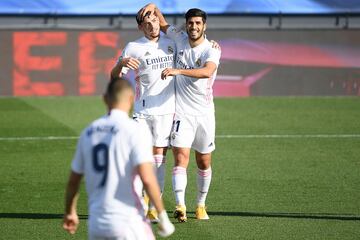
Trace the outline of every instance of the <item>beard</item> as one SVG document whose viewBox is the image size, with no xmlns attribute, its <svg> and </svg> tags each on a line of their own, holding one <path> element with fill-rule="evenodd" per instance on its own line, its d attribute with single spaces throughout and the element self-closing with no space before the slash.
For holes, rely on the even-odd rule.
<svg viewBox="0 0 360 240">
<path fill-rule="evenodd" d="M 187 30 L 187 33 L 190 40 L 195 42 L 196 41 L 203 37 L 204 35 L 204 30 L 202 30 L 204 29 L 200 30 L 198 35 L 194 36 L 192 36 L 191 31 Z"/>
</svg>

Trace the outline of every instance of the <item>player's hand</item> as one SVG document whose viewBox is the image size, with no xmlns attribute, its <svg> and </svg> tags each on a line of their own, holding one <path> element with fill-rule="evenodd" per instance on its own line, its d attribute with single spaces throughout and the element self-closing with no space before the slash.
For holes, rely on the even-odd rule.
<svg viewBox="0 0 360 240">
<path fill-rule="evenodd" d="M 138 59 L 132 57 L 128 57 L 126 58 L 122 58 L 121 62 L 121 66 L 124 67 L 126 67 L 130 69 L 135 70 L 139 68 L 140 62 Z"/>
<path fill-rule="evenodd" d="M 142 22 L 146 16 L 151 16 L 149 15 L 155 14 L 156 5 L 154 3 L 150 3 L 146 5 L 139 11 L 139 15 Z"/>
<path fill-rule="evenodd" d="M 217 49 L 221 51 L 221 47 L 220 47 L 219 43 L 213 40 L 210 40 L 210 43 L 212 43 L 212 48 L 213 48 Z"/>
<path fill-rule="evenodd" d="M 175 229 L 175 226 L 171 223 L 165 210 L 164 210 L 158 215 L 159 221 L 159 227 L 158 234 L 162 237 L 167 237 L 174 233 Z"/>
<path fill-rule="evenodd" d="M 174 76 L 179 74 L 179 70 L 177 69 L 169 68 L 167 68 L 163 70 L 161 74 L 161 79 L 164 79 L 162 80 L 166 79 L 166 77 L 170 76 Z"/>
<path fill-rule="evenodd" d="M 79 219 L 77 214 L 76 213 L 74 214 L 65 214 L 63 220 L 63 228 L 71 234 L 74 234 L 76 231 L 78 227 L 79 223 Z"/>
</svg>

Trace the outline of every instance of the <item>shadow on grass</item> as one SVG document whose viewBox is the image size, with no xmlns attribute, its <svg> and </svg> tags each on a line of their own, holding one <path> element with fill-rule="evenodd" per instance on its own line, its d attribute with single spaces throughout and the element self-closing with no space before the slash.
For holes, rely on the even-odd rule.
<svg viewBox="0 0 360 240">
<path fill-rule="evenodd" d="M 208 215 L 209 215 L 211 219 L 211 216 L 218 216 L 241 217 L 248 217 L 271 218 L 284 218 L 303 219 L 326 220 L 330 220 L 353 221 L 360 221 L 360 216 L 349 214 L 343 214 L 321 213 L 283 213 L 249 212 L 218 212 L 208 211 Z M 189 213 L 196 214 L 193 212 L 187 212 Z"/>
<path fill-rule="evenodd" d="M 215 212 L 209 211 L 208 213 L 210 217 L 212 216 L 245 217 L 275 218 L 284 218 L 303 219 L 326 220 L 356 221 L 360 221 L 360 216 L 355 215 L 343 214 L 318 213 L 271 213 L 249 212 Z M 19 219 L 62 219 L 64 214 L 33 213 L 0 213 L 0 219 L 4 218 Z M 79 215 L 79 219 L 88 219 L 88 215 Z M 186 212 L 191 215 L 196 214 L 193 212 Z M 172 216 L 172 212 L 168 212 L 169 216 Z M 190 218 L 194 218 L 196 217 L 188 216 Z"/>
<path fill-rule="evenodd" d="M 63 214 L 58 214 L 40 213 L 0 213 L 0 219 L 4 218 L 19 219 L 61 219 L 63 218 Z M 82 219 L 86 219 L 89 217 L 86 215 L 79 215 L 79 218 Z"/>
</svg>

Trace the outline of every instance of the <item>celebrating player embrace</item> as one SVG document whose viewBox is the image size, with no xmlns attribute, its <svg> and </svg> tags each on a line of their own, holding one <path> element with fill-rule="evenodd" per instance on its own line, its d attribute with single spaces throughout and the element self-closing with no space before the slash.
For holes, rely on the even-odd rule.
<svg viewBox="0 0 360 240">
<path fill-rule="evenodd" d="M 198 168 L 197 182 L 198 188 L 196 215 L 196 219 L 210 219 L 206 211 L 205 202 L 210 185 L 212 175 L 211 162 L 211 153 L 215 148 L 215 121 L 212 88 L 216 75 L 220 57 L 220 50 L 213 48 L 212 45 L 205 37 L 206 24 L 207 16 L 205 12 L 196 8 L 188 10 L 185 16 L 186 20 L 186 32 L 180 30 L 168 24 L 158 8 L 153 4 L 148 4 L 141 11 L 142 17 L 146 17 L 146 15 L 149 11 L 159 17 L 161 30 L 166 33 L 169 37 L 175 41 L 177 50 L 176 63 L 176 68 L 167 68 L 162 71 L 162 78 L 167 80 L 173 76 L 176 76 L 175 86 L 176 92 L 176 110 L 171 138 L 171 142 L 175 159 L 175 164 L 172 175 L 173 189 L 176 201 L 176 205 L 174 216 L 181 222 L 187 221 L 185 199 L 185 191 L 187 183 L 187 174 L 186 170 L 189 163 L 190 151 L 191 148 L 195 150 L 196 161 Z"/>
</svg>

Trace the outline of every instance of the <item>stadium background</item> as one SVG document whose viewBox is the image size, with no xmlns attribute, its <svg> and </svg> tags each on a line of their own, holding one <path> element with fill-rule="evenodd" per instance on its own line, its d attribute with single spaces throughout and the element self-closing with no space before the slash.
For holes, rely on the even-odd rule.
<svg viewBox="0 0 360 240">
<path fill-rule="evenodd" d="M 168 20 L 178 26 L 183 24 L 183 13 L 190 7 L 200 7 L 210 13 L 208 37 L 219 41 L 222 47 L 222 60 L 215 86 L 216 125 L 216 150 L 213 154 L 213 178 L 207 202 L 210 221 L 203 222 L 195 220 L 196 188 L 196 165 L 192 154 L 189 167 L 186 199 L 188 211 L 188 224 L 176 224 L 176 232 L 168 239 L 256 239 L 277 240 L 281 239 L 346 240 L 359 239 L 360 233 L 360 147 L 359 48 L 360 8 L 357 0 L 299 0 L 295 1 L 271 0 L 173 1 L 153 1 L 167 13 Z M 133 14 L 147 1 L 101 1 L 70 0 L 36 1 L 2 0 L 0 6 L 0 239 L 86 239 L 88 214 L 84 186 L 82 186 L 78 207 L 81 221 L 77 235 L 71 236 L 61 228 L 65 186 L 79 134 L 89 122 L 104 114 L 105 109 L 100 96 L 108 79 L 108 72 L 127 41 L 139 36 Z M 165 192 L 163 198 L 170 217 L 174 206 L 174 199 L 171 189 L 172 154 L 168 154 Z M 241 98 L 220 96 L 252 96 Z"/>
<path fill-rule="evenodd" d="M 346 1 L 334 0 L 330 1 L 308 0 L 297 1 L 293 3 L 269 0 L 251 1 L 190 1 L 154 1 L 166 13 L 170 23 L 180 26 L 184 23 L 183 14 L 189 7 L 199 7 L 210 13 L 208 24 L 207 38 L 217 40 L 222 48 L 221 66 L 214 87 L 215 96 L 309 96 L 360 95 L 360 14 L 360 4 L 356 1 Z M 108 1 L 104 2 L 70 1 L 25 1 L 21 2 L 7 0 L 0 3 L 0 63 L 1 67 L 0 84 L 0 96 L 52 96 L 75 95 L 98 95 L 102 93 L 110 70 L 126 43 L 141 36 L 133 16 L 147 1 Z"/>
</svg>

